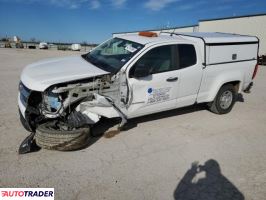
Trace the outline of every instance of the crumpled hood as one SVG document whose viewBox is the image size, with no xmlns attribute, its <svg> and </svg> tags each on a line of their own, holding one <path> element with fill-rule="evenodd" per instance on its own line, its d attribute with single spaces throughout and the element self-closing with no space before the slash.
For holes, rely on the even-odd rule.
<svg viewBox="0 0 266 200">
<path fill-rule="evenodd" d="M 107 74 L 109 74 L 109 72 L 103 70 L 93 65 L 85 60 L 80 56 L 72 56 L 68 57 L 49 59 L 43 60 L 29 65 L 24 69 L 21 75 L 21 80 L 23 84 L 27 87 L 32 90 L 39 91 L 43 91 L 52 85 L 65 82 L 97 76 Z"/>
</svg>

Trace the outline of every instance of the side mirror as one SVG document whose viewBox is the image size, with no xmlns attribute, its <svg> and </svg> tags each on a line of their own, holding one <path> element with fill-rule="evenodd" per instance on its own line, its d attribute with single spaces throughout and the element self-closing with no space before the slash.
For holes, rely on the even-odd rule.
<svg viewBox="0 0 266 200">
<path fill-rule="evenodd" d="M 136 78 L 146 77 L 150 75 L 151 73 L 151 71 L 152 67 L 150 66 L 146 66 L 139 64 L 141 65 L 136 65 L 135 68 L 134 75 L 132 75 Z"/>
</svg>

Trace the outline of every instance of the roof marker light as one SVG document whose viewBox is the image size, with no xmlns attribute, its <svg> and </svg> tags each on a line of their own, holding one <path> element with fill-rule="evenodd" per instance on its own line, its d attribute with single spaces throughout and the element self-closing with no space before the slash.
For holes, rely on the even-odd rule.
<svg viewBox="0 0 266 200">
<path fill-rule="evenodd" d="M 158 37 L 157 33 L 151 32 L 139 32 L 139 36 L 150 37 Z"/>
</svg>

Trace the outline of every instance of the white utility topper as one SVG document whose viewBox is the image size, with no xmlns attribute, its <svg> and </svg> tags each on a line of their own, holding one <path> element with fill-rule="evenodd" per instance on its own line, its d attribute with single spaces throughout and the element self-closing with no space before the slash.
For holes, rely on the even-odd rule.
<svg viewBox="0 0 266 200">
<path fill-rule="evenodd" d="M 21 115 L 21 120 L 27 130 L 36 132 L 35 138 L 38 145 L 46 148 L 64 150 L 80 148 L 88 134 L 89 130 L 103 118 L 120 118 L 122 127 L 128 119 L 205 102 L 213 113 L 224 114 L 230 112 L 237 98 L 237 94 L 243 91 L 249 92 L 258 67 L 257 60 L 259 41 L 257 37 L 222 33 L 162 33 L 158 35 L 151 32 L 142 32 L 138 34 L 127 34 L 110 39 L 83 56 L 49 59 L 27 66 L 22 73 L 21 78 L 18 102 Z"/>
</svg>

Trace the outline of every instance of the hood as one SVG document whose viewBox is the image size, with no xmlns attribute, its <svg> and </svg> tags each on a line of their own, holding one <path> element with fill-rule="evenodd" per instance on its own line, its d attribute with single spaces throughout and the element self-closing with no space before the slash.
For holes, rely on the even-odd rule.
<svg viewBox="0 0 266 200">
<path fill-rule="evenodd" d="M 21 80 L 23 84 L 27 87 L 32 90 L 39 91 L 43 91 L 52 85 L 60 83 L 72 81 L 80 79 L 89 78 L 100 75 L 109 74 L 109 72 L 103 70 L 86 61 L 80 56 L 73 56 L 71 57 L 67 57 L 51 59 L 47 59 L 39 62 L 28 65 L 23 71 L 21 75 Z"/>
</svg>

